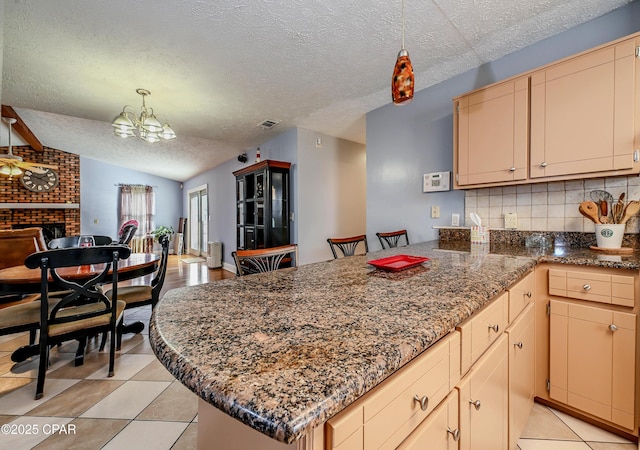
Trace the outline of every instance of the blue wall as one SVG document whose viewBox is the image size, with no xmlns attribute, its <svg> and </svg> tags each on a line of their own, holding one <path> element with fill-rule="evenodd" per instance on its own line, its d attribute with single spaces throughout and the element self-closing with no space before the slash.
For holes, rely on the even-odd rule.
<svg viewBox="0 0 640 450">
<path fill-rule="evenodd" d="M 179 182 L 109 164 L 84 157 L 80 157 L 80 194 L 81 234 L 107 235 L 115 238 L 119 230 L 119 199 L 118 184 L 140 184 L 153 186 L 156 194 L 156 226 L 163 225 L 177 228 L 179 219 L 182 214 L 182 190 Z"/>
<path fill-rule="evenodd" d="M 636 32 L 640 30 L 640 2 L 636 1 L 613 12 L 533 45 L 416 93 L 412 103 L 399 107 L 390 103 L 367 114 L 367 232 L 371 251 L 380 248 L 374 232 L 407 228 L 412 242 L 436 239 L 438 235 L 433 226 L 451 224 L 451 213 L 459 213 L 462 226 L 464 218 L 464 195 L 461 190 L 439 193 L 422 193 L 422 177 L 424 173 L 453 170 L 453 131 L 452 98 L 480 87 L 490 84 Z M 430 219 L 431 205 L 440 205 L 441 219 Z"/>
</svg>

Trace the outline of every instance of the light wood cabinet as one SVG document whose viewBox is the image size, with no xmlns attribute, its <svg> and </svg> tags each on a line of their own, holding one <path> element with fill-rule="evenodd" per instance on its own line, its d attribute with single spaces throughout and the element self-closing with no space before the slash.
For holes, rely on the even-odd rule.
<svg viewBox="0 0 640 450">
<path fill-rule="evenodd" d="M 613 171 L 638 172 L 638 164 L 634 160 L 634 119 L 636 51 L 636 39 L 634 38 L 580 55 L 546 67 L 531 74 L 531 155 L 530 178 Z"/>
<path fill-rule="evenodd" d="M 629 429 L 634 429 L 635 406 L 636 315 L 606 308 L 552 299 L 550 303 L 550 339 L 553 344 L 550 348 L 550 398 Z"/>
<path fill-rule="evenodd" d="M 421 450 L 425 449 L 436 450 L 457 450 L 460 433 L 458 422 L 458 418 L 459 400 L 457 390 L 454 389 L 449 395 L 398 448 L 398 450 Z"/>
<path fill-rule="evenodd" d="M 508 363 L 509 371 L 508 381 L 509 393 L 509 449 L 516 449 L 518 440 L 527 423 L 534 401 L 534 377 L 535 345 L 534 306 L 530 302 L 522 313 L 511 325 L 507 330 L 509 349 Z"/>
<path fill-rule="evenodd" d="M 460 398 L 460 450 L 483 449 L 490 449 L 494 450 L 507 449 L 508 441 L 508 359 L 507 336 L 503 333 L 482 358 L 477 362 L 463 379 L 458 386 Z"/>
<path fill-rule="evenodd" d="M 535 271 L 533 271 L 508 289 L 509 295 L 508 322 L 512 323 L 516 318 L 526 307 L 534 301 L 535 295 Z"/>
<path fill-rule="evenodd" d="M 528 152 L 529 102 L 529 77 L 522 77 L 491 86 L 458 98 L 454 100 L 455 133 L 454 154 L 454 172 L 456 176 L 455 184 L 462 186 L 527 179 Z"/>
</svg>

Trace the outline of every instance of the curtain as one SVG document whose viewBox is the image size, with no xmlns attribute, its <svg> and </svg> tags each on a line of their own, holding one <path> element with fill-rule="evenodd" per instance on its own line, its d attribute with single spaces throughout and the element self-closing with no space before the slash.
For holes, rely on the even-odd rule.
<svg viewBox="0 0 640 450">
<path fill-rule="evenodd" d="M 139 224 L 138 230 L 130 244 L 133 252 L 148 253 L 153 252 L 153 238 L 150 233 L 155 229 L 155 194 L 152 186 L 141 185 L 120 185 L 120 225 L 132 219 L 137 220 Z"/>
</svg>

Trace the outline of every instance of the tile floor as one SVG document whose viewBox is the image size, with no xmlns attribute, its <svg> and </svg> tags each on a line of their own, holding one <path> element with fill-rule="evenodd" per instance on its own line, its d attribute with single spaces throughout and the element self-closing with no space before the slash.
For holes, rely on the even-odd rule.
<svg viewBox="0 0 640 450">
<path fill-rule="evenodd" d="M 115 377 L 107 378 L 108 353 L 97 351 L 98 342 L 92 342 L 83 366 L 77 368 L 72 364 L 76 344 L 70 343 L 52 351 L 51 366 L 46 379 L 44 399 L 34 401 L 37 359 L 16 365 L 10 359 L 11 351 L 28 341 L 27 334 L 0 337 L 0 425 L 11 425 L 14 431 L 33 431 L 30 435 L 0 433 L 0 447 L 14 450 L 31 449 L 195 449 L 197 429 L 197 397 L 176 381 L 156 359 L 151 350 L 146 332 L 139 335 L 124 335 L 122 349 L 117 355 Z M 639 447 L 633 443 L 542 405 L 536 404 L 518 446 L 520 450 L 634 450 Z M 148 330 L 150 307 L 126 312 L 126 322 L 142 320 Z M 52 432 L 54 426 L 60 431 Z"/>
</svg>

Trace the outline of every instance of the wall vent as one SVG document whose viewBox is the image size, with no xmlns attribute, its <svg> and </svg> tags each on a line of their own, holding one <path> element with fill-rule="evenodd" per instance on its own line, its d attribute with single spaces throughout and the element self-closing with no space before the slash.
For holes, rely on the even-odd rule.
<svg viewBox="0 0 640 450">
<path fill-rule="evenodd" d="M 270 129 L 276 126 L 279 122 L 279 121 L 267 119 L 256 125 L 265 129 Z"/>
</svg>

